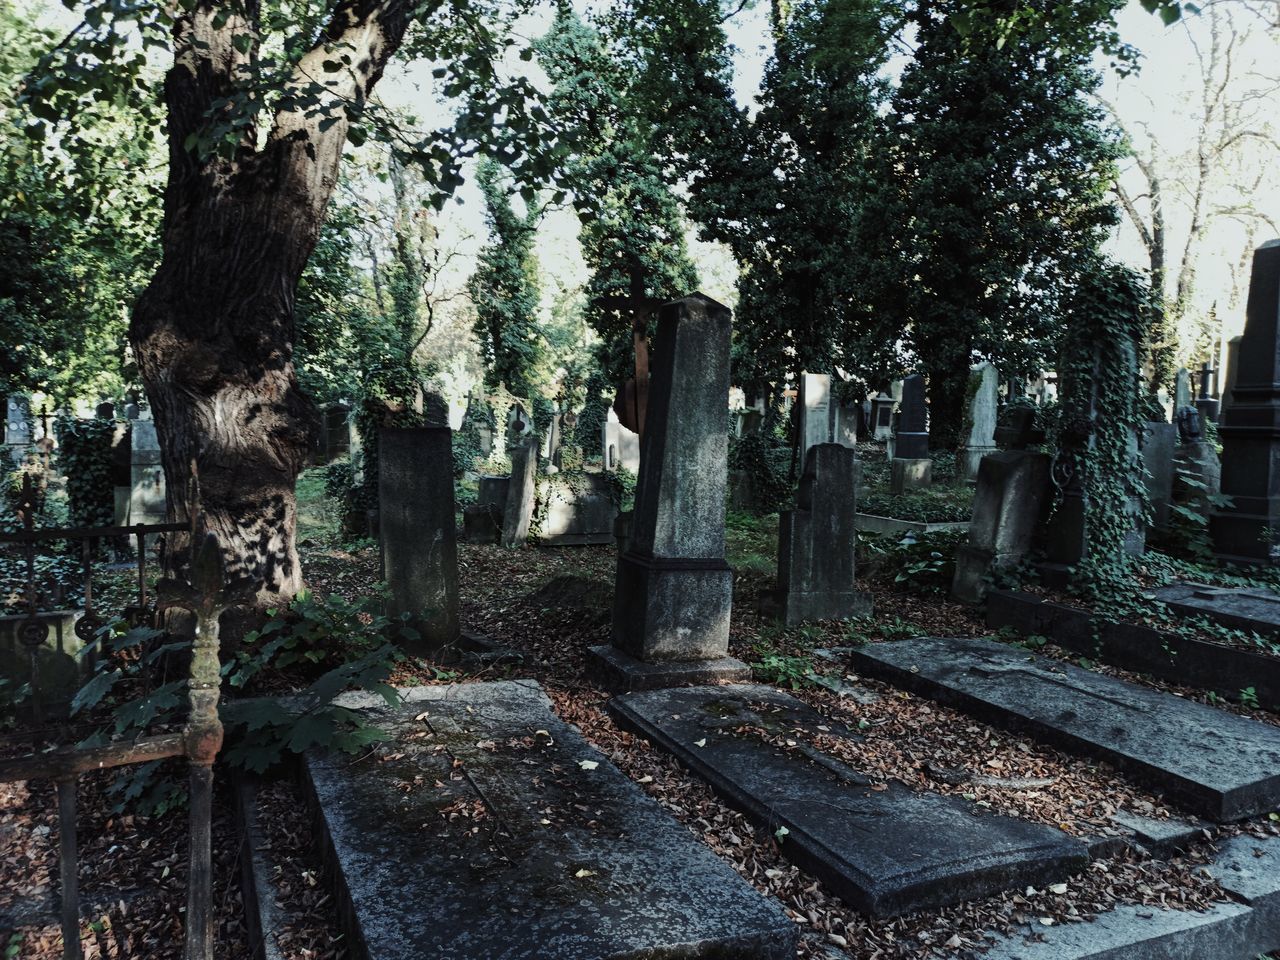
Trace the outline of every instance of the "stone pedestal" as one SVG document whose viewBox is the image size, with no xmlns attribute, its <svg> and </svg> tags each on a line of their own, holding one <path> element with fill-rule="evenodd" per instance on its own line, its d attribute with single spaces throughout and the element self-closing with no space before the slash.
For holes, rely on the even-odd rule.
<svg viewBox="0 0 1280 960">
<path fill-rule="evenodd" d="M 855 493 L 859 472 L 854 450 L 838 444 L 819 444 L 809 449 L 799 489 L 797 507 L 780 515 L 776 606 L 774 612 L 788 627 L 810 620 L 841 619 L 871 614 L 870 596 L 855 589 L 856 507 Z"/>
<path fill-rule="evenodd" d="M 1029 553 L 1037 527 L 1042 521 L 1049 498 L 1050 456 L 1046 454 L 1024 450 L 1007 450 L 990 454 L 983 459 L 979 467 L 968 543 L 959 549 L 951 595 L 965 603 L 978 603 L 984 599 L 988 588 L 988 577 L 993 570 L 1016 565 Z"/>
<path fill-rule="evenodd" d="M 1280 560 L 1280 240 L 1273 240 L 1258 248 L 1254 255 L 1244 334 L 1241 341 L 1230 405 L 1218 431 L 1222 446 L 1221 493 L 1232 498 L 1232 505 L 1214 513 L 1210 526 L 1216 554 L 1232 561 L 1274 563 Z"/>
<path fill-rule="evenodd" d="M 693 295 L 661 307 L 634 513 L 626 549 L 618 558 L 612 647 L 592 650 L 610 682 L 619 687 L 660 686 L 714 674 L 721 678 L 747 677 L 746 666 L 727 657 L 733 574 L 724 558 L 724 513 L 728 443 L 725 410 L 729 388 L 730 310 L 701 295 Z"/>
<path fill-rule="evenodd" d="M 390 591 L 385 608 L 388 617 L 408 614 L 422 638 L 408 649 L 411 654 L 429 657 L 455 644 L 459 636 L 458 593 L 451 431 L 446 427 L 383 428 L 379 435 L 379 536 L 383 577 Z"/>
<path fill-rule="evenodd" d="M 932 460 L 927 458 L 919 459 L 910 459 L 895 457 L 891 460 L 891 493 L 897 495 L 909 490 L 927 488 L 931 486 Z"/>
</svg>

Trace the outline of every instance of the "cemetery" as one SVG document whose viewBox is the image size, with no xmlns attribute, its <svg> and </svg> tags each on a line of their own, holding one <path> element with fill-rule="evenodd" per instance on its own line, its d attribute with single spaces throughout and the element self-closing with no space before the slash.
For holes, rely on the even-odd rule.
<svg viewBox="0 0 1280 960">
<path fill-rule="evenodd" d="M 585 5 L 121 4 L 68 0 L 64 11 L 0 0 L 0 240 L 10 272 L 0 283 L 0 944 L 5 960 L 841 960 L 1261 960 L 1280 957 L 1280 249 L 1275 117 L 1280 22 L 1265 3 L 810 0 L 798 5 L 651 0 Z"/>
</svg>

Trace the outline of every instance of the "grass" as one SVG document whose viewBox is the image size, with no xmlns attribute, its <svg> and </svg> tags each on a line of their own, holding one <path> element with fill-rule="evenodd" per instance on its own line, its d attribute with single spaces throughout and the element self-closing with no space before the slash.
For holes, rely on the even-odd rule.
<svg viewBox="0 0 1280 960">
<path fill-rule="evenodd" d="M 770 576 L 776 572 L 778 541 L 778 514 L 759 517 L 730 510 L 726 517 L 726 558 L 730 566 L 740 573 L 747 572 Z"/>
</svg>

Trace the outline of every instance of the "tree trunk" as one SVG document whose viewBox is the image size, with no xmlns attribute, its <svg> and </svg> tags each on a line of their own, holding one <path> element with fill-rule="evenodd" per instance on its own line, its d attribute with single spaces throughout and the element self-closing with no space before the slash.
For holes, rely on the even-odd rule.
<svg viewBox="0 0 1280 960">
<path fill-rule="evenodd" d="M 929 437 L 931 450 L 956 450 L 962 440 L 961 431 L 970 368 L 968 361 L 950 358 L 942 365 L 927 368 L 927 391 L 929 407 Z"/>
</svg>

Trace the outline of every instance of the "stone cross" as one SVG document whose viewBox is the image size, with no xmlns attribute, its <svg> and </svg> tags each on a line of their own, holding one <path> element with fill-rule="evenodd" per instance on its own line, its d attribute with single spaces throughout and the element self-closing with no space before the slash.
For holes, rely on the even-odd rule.
<svg viewBox="0 0 1280 960">
<path fill-rule="evenodd" d="M 530 409 L 529 400 L 512 395 L 503 381 L 493 395 L 486 398 L 490 404 L 495 416 L 495 429 L 490 459 L 494 461 L 500 460 L 507 455 L 507 449 L 509 422 L 512 408 L 518 406 L 526 410 Z"/>
<path fill-rule="evenodd" d="M 634 377 L 621 385 L 614 407 L 622 424 L 642 437 L 646 421 L 650 386 L 650 359 L 647 333 L 650 316 L 661 306 L 663 301 L 645 296 L 646 283 L 643 265 L 637 256 L 631 253 L 629 291 L 628 296 L 614 296 L 598 298 L 593 302 L 602 309 L 629 313 L 631 318 L 634 356 Z"/>
<path fill-rule="evenodd" d="M 726 405 L 729 388 L 731 317 L 729 309 L 698 293 L 664 305 L 660 312 L 651 393 L 632 523 L 626 549 L 618 558 L 611 646 L 593 648 L 593 655 L 611 684 L 628 688 L 672 685 L 691 680 L 742 679 L 750 675 L 744 664 L 727 657 L 733 574 L 725 560 L 725 501 L 728 445 Z"/>
<path fill-rule="evenodd" d="M 1223 447 L 1221 466 L 1221 493 L 1231 498 L 1231 504 L 1216 511 L 1210 524 L 1216 554 L 1231 560 L 1272 564 L 1280 562 L 1280 429 L 1275 425 L 1280 424 L 1280 238 L 1263 244 L 1254 253 L 1245 324 L 1230 406 L 1217 431 Z"/>
</svg>

